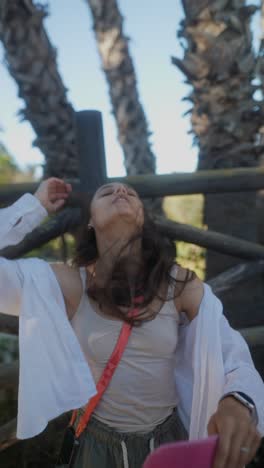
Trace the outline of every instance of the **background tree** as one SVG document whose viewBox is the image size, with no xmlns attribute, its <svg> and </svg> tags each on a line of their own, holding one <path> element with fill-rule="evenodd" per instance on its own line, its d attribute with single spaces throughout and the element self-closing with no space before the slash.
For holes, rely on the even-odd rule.
<svg viewBox="0 0 264 468">
<path fill-rule="evenodd" d="M 10 73 L 17 83 L 19 88 L 19 96 L 25 100 L 26 107 L 19 113 L 25 118 L 29 120 L 37 135 L 34 144 L 40 148 L 45 157 L 44 177 L 53 176 L 75 178 L 79 176 L 74 117 L 74 111 L 66 96 L 66 90 L 58 71 L 56 60 L 56 53 L 50 42 L 44 27 L 43 21 L 47 14 L 46 8 L 40 5 L 36 5 L 30 0 L 2 0 L 0 7 L 0 38 L 4 45 L 6 62 Z M 136 83 L 136 76 L 128 49 L 128 39 L 123 35 L 122 24 L 123 20 L 115 0 L 88 0 L 91 10 L 100 54 L 109 85 L 113 112 L 117 122 L 119 140 L 124 150 L 125 160 L 125 166 L 128 174 L 155 173 L 155 158 L 152 152 L 149 138 L 150 134 L 142 106 L 139 101 Z M 155 201 L 156 208 L 160 210 L 161 205 L 160 201 Z M 153 200 L 151 205 L 153 209 Z"/>
<path fill-rule="evenodd" d="M 256 76 L 259 81 L 260 86 L 259 95 L 259 105 L 263 107 L 264 95 L 264 1 L 260 0 L 260 42 L 257 60 L 256 72 Z M 258 234 L 259 242 L 264 243 L 264 216 L 263 218 L 264 210 L 264 190 L 260 190 L 257 195 L 257 202 L 258 224 Z M 258 131 L 257 139 L 263 147 L 264 143 L 264 122 L 263 122 Z M 262 152 L 259 159 L 259 164 L 264 167 L 264 152 Z"/>
<path fill-rule="evenodd" d="M 95 36 L 103 70 L 105 74 L 109 89 L 109 93 L 112 107 L 112 111 L 116 121 L 118 133 L 118 140 L 124 152 L 124 162 L 127 174 L 128 175 L 156 173 L 156 159 L 151 148 L 150 137 L 151 133 L 149 129 L 146 117 L 139 96 L 136 74 L 129 48 L 129 38 L 125 35 L 123 25 L 123 18 L 116 0 L 87 0 L 91 12 Z M 160 200 L 152 200 L 149 206 L 153 209 L 160 211 L 161 207 Z"/>
<path fill-rule="evenodd" d="M 131 55 L 129 51 L 129 38 L 125 36 L 123 28 L 123 19 L 116 0 L 87 0 L 91 12 L 95 36 L 103 70 L 105 74 L 109 88 L 109 93 L 111 101 L 113 114 L 116 120 L 118 132 L 118 139 L 124 151 L 124 161 L 126 169 L 128 175 L 132 175 L 150 173 L 155 173 L 156 167 L 155 157 L 152 151 L 149 139 L 150 133 L 142 105 L 139 98 L 136 75 Z"/>
<path fill-rule="evenodd" d="M 39 147 L 45 158 L 44 177 L 54 176 L 71 178 L 78 177 L 78 161 L 75 138 L 74 119 L 73 109 L 66 96 L 66 90 L 58 71 L 56 60 L 56 52 L 50 42 L 42 22 L 47 14 L 46 9 L 40 5 L 35 6 L 31 0 L 1 0 L 0 7 L 0 39 L 4 45 L 6 62 L 9 72 L 18 85 L 19 95 L 25 102 L 25 109 L 20 111 L 20 115 L 25 119 L 29 120 L 37 136 L 34 144 Z"/>
<path fill-rule="evenodd" d="M 191 111 L 191 120 L 194 139 L 199 147 L 199 169 L 214 169 L 238 167 L 250 167 L 258 165 L 260 155 L 263 150 L 263 143 L 255 139 L 263 120 L 262 106 L 253 98 L 258 85 L 254 84 L 256 62 L 252 47 L 252 35 L 250 31 L 250 16 L 256 11 L 256 7 L 248 5 L 245 0 L 222 1 L 218 0 L 182 0 L 185 16 L 179 35 L 185 42 L 185 49 L 183 61 L 173 57 L 173 63 L 181 68 L 193 90 L 187 99 L 193 104 Z M 242 193 L 236 194 L 225 194 L 209 195 L 205 196 L 204 222 L 210 229 L 250 240 L 257 241 L 256 193 Z M 225 296 L 224 301 L 232 323 L 236 326 L 248 326 L 259 323 L 263 316 L 263 285 L 261 279 L 253 279 Z M 232 257 L 207 251 L 206 273 L 209 278 L 215 276 L 240 261 Z M 248 314 L 254 301 L 254 314 Z"/>
</svg>

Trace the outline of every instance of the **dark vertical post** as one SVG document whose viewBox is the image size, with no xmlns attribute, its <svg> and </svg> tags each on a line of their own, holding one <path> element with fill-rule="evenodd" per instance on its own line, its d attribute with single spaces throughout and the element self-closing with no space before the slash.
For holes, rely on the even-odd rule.
<svg viewBox="0 0 264 468">
<path fill-rule="evenodd" d="M 94 110 L 87 110 L 76 112 L 76 125 L 77 145 L 79 157 L 79 172 L 81 192 L 84 193 L 94 193 L 99 186 L 105 183 L 107 178 L 106 169 L 106 163 L 104 145 L 102 118 L 101 112 Z"/>
</svg>

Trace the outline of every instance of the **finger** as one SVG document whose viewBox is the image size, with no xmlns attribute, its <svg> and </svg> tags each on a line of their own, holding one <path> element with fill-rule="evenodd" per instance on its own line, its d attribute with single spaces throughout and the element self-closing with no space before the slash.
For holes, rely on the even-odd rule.
<svg viewBox="0 0 264 468">
<path fill-rule="evenodd" d="M 70 184 L 62 183 L 64 184 L 59 184 L 56 188 L 56 192 L 61 194 L 65 194 L 65 195 L 69 196 L 70 192 L 72 191 L 71 186 L 68 185 Z"/>
<path fill-rule="evenodd" d="M 253 454 L 252 459 L 256 456 L 259 449 L 260 448 L 262 439 L 259 433 L 258 432 L 257 430 L 256 433 L 255 437 L 253 441 L 252 452 Z"/>
<path fill-rule="evenodd" d="M 226 425 L 224 433 L 219 432 L 219 436 L 217 448 L 213 466 L 213 468 L 226 468 L 226 464 L 228 459 L 231 447 L 232 433 L 233 424 L 230 421 L 230 425 Z"/>
<path fill-rule="evenodd" d="M 218 434 L 217 426 L 216 426 L 214 417 L 212 417 L 209 421 L 207 428 L 208 436 L 212 436 Z"/>
<path fill-rule="evenodd" d="M 50 184 L 50 187 L 49 185 L 48 189 L 50 195 L 58 194 L 65 194 L 69 195 L 69 191 L 70 192 L 67 186 L 67 184 L 62 181 L 59 182 L 55 181 L 54 183 Z"/>
<path fill-rule="evenodd" d="M 63 181 L 55 181 L 52 185 L 51 183 L 51 188 L 56 190 L 57 191 L 64 191 L 68 190 L 66 188 L 66 183 Z"/>
<path fill-rule="evenodd" d="M 60 196 L 67 198 L 69 195 L 69 193 L 67 192 L 62 190 L 58 190 L 58 191 L 51 193 L 50 197 L 51 196 L 52 197 L 56 197 L 58 198 Z"/>
<path fill-rule="evenodd" d="M 241 447 L 249 447 L 249 432 L 248 425 L 241 424 L 240 426 L 236 428 L 233 434 L 231 442 L 229 455 L 226 464 L 226 468 L 243 468 L 248 458 L 248 452 L 241 451 Z"/>
<path fill-rule="evenodd" d="M 54 193 L 49 196 L 49 199 L 51 203 L 54 203 L 60 200 L 66 200 L 69 196 L 69 194 L 63 193 Z"/>
<path fill-rule="evenodd" d="M 65 187 L 66 185 L 66 184 L 62 179 L 54 178 L 50 178 L 49 180 L 49 184 L 48 184 L 50 188 L 56 188 Z"/>
<path fill-rule="evenodd" d="M 241 467 L 251 462 L 255 456 L 258 448 L 260 444 L 261 439 L 255 428 L 254 428 L 249 431 L 248 436 L 243 442 L 240 448 L 240 456 L 239 457 L 238 466 Z M 242 448 L 247 448 L 249 449 L 248 453 L 241 449 Z"/>
<path fill-rule="evenodd" d="M 58 210 L 64 205 L 65 201 L 64 199 L 61 199 L 57 201 L 53 204 L 53 208 L 56 212 Z"/>
<path fill-rule="evenodd" d="M 59 183 L 64 182 L 63 179 L 62 179 L 55 177 L 51 177 L 47 180 L 50 182 L 54 181 L 52 182 L 58 182 Z"/>
</svg>

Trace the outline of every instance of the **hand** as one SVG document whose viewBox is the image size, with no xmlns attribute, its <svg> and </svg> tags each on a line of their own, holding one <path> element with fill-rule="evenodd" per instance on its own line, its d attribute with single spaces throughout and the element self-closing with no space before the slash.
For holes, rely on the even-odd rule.
<svg viewBox="0 0 264 468">
<path fill-rule="evenodd" d="M 252 420 L 250 412 L 246 407 L 231 396 L 227 397 L 220 401 L 217 410 L 210 419 L 208 426 L 208 435 L 213 435 L 218 434 L 219 440 L 213 468 L 242 468 L 253 459 L 260 444 L 261 438 Z M 240 449 L 243 447 L 248 448 L 248 452 Z"/>
<path fill-rule="evenodd" d="M 40 202 L 48 212 L 50 214 L 54 213 L 64 206 L 65 202 L 72 190 L 71 184 L 65 183 L 62 179 L 51 177 L 41 182 L 41 183 L 34 195 Z"/>
</svg>

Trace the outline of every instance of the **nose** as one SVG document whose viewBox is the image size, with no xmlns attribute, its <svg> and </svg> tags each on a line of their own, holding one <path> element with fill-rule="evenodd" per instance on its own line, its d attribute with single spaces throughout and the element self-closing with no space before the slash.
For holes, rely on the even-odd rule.
<svg viewBox="0 0 264 468">
<path fill-rule="evenodd" d="M 121 184 L 117 185 L 114 192 L 117 193 L 122 193 L 127 194 L 127 190 L 126 186 L 122 185 L 124 184 Z"/>
</svg>

